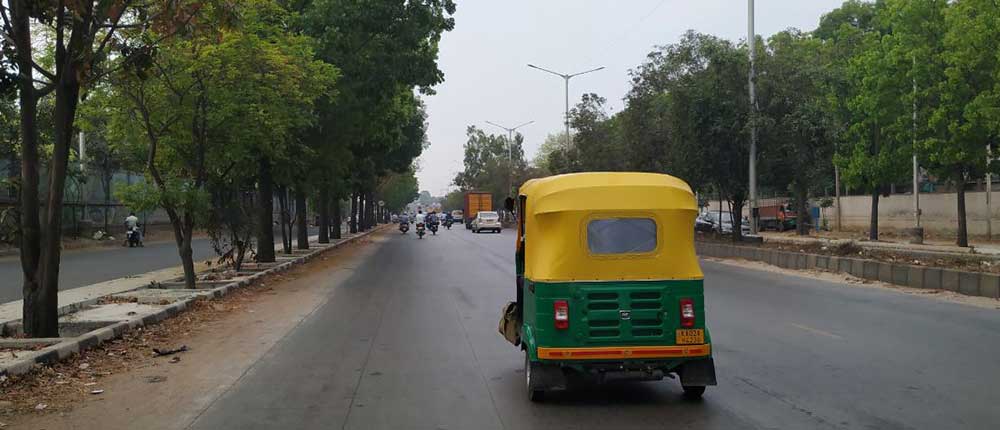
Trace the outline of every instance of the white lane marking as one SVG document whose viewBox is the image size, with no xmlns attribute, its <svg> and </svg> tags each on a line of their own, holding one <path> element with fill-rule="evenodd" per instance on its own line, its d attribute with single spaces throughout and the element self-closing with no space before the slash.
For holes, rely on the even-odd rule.
<svg viewBox="0 0 1000 430">
<path fill-rule="evenodd" d="M 799 324 L 795 323 L 790 323 L 791 326 L 795 327 L 808 332 L 840 340 L 844 339 L 843 337 L 829 332 Z"/>
</svg>

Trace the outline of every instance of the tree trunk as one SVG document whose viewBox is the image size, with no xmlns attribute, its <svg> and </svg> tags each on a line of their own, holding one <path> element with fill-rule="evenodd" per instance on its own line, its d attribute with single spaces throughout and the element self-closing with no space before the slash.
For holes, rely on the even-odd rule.
<svg viewBox="0 0 1000 430">
<path fill-rule="evenodd" d="M 957 182 L 957 213 L 958 219 L 957 242 L 956 242 L 959 247 L 968 247 L 967 218 L 965 196 L 965 184 L 963 179 L 959 179 Z"/>
<path fill-rule="evenodd" d="M 351 196 L 351 209 L 350 207 L 351 214 L 349 222 L 350 223 L 349 228 L 350 233 L 354 234 L 358 232 L 358 221 L 357 217 L 358 209 L 358 194 L 354 192 Z"/>
<path fill-rule="evenodd" d="M 742 211 L 745 199 L 743 195 L 735 195 L 729 200 L 732 229 L 732 238 L 733 242 L 742 242 Z"/>
<path fill-rule="evenodd" d="M 878 226 L 878 210 L 880 194 L 880 187 L 876 186 L 872 192 L 871 205 L 870 224 L 869 239 L 873 241 L 877 241 L 879 237 Z"/>
<path fill-rule="evenodd" d="M 363 192 L 358 192 L 358 231 L 368 231 L 368 205 L 371 203 L 368 203 L 368 196 Z"/>
<path fill-rule="evenodd" d="M 319 236 L 318 243 L 325 244 L 330 242 L 329 231 L 330 233 L 330 222 L 329 203 L 330 197 L 327 188 L 322 186 L 318 194 L 319 218 Z"/>
<path fill-rule="evenodd" d="M 20 231 L 19 240 L 20 258 L 22 270 L 23 318 L 24 332 L 31 337 L 58 337 L 57 298 L 43 288 L 39 273 L 41 254 L 41 236 L 39 189 L 39 168 L 37 114 L 37 96 L 33 82 L 31 31 L 29 12 L 30 8 L 28 0 L 14 0 L 10 2 L 12 27 L 17 62 L 20 75 L 17 81 L 19 93 L 21 149 Z"/>
<path fill-rule="evenodd" d="M 333 202 L 333 239 L 342 239 L 342 219 L 341 202 L 340 198 L 335 198 Z"/>
<path fill-rule="evenodd" d="M 185 288 L 196 288 L 196 278 L 193 258 L 192 245 L 192 236 L 194 224 L 194 220 L 192 216 L 186 213 L 184 217 L 183 235 L 178 244 L 179 255 L 181 259 L 184 273 Z"/>
<path fill-rule="evenodd" d="M 39 332 L 33 332 L 32 337 L 58 335 L 58 287 L 61 250 L 63 199 L 64 195 L 75 114 L 79 99 L 79 84 L 76 67 L 81 59 L 67 57 L 71 54 L 57 43 L 56 61 L 63 64 L 58 73 L 55 94 L 55 107 L 53 112 L 54 136 L 50 167 L 48 173 L 49 178 L 45 218 L 41 243 L 41 257 L 38 269 L 42 293 L 35 298 L 41 299 L 36 310 L 40 312 L 41 321 L 37 319 L 31 323 L 40 323 Z M 80 43 L 78 31 L 74 31 L 69 42 L 70 51 L 75 52 L 74 48 Z"/>
<path fill-rule="evenodd" d="M 300 189 L 296 189 L 295 192 L 296 214 L 297 234 L 297 244 L 298 249 L 309 249 L 308 237 L 307 210 L 306 193 Z"/>
<path fill-rule="evenodd" d="M 261 158 L 259 162 L 259 174 L 258 191 L 259 195 L 258 234 L 257 242 L 258 250 L 257 256 L 259 262 L 275 262 L 273 222 L 273 186 L 270 163 L 267 158 Z"/>
<path fill-rule="evenodd" d="M 292 254 L 289 233 L 286 233 L 287 221 L 287 197 L 286 188 L 283 186 L 278 186 L 277 190 L 279 209 L 279 220 L 280 233 L 282 244 L 282 252 L 285 254 Z"/>
<path fill-rule="evenodd" d="M 808 192 L 806 188 L 802 186 L 795 186 L 796 210 L 796 231 L 798 236 L 804 236 L 809 234 L 809 226 L 811 222 L 811 217 L 807 205 L 807 200 Z"/>
</svg>

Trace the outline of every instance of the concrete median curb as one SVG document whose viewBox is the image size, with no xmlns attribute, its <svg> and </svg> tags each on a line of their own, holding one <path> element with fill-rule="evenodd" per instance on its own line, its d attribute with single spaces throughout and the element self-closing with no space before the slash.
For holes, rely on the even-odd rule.
<svg viewBox="0 0 1000 430">
<path fill-rule="evenodd" d="M 815 269 L 837 273 L 844 273 L 860 278 L 913 288 L 946 290 L 965 295 L 1000 299 L 1000 275 L 991 273 L 973 272 L 879 261 L 839 256 L 783 251 L 754 246 L 746 246 L 712 242 L 696 241 L 696 249 L 699 255 L 720 258 L 739 258 L 751 261 L 757 261 L 784 268 L 799 270 Z"/>
<path fill-rule="evenodd" d="M 237 289 L 254 284 L 262 278 L 270 275 L 287 271 L 296 266 L 309 261 L 328 251 L 354 242 L 388 227 L 381 226 L 336 242 L 325 244 L 311 243 L 310 252 L 297 254 L 295 258 L 286 261 L 240 280 L 195 293 L 188 298 L 180 299 L 155 311 L 127 321 L 118 321 L 85 333 L 28 353 L 22 353 L 17 360 L 0 365 L 0 375 L 18 375 L 30 372 L 38 365 L 50 364 L 67 358 L 108 341 L 120 337 L 127 332 L 147 325 L 151 325 L 180 314 L 189 308 L 195 301 L 207 298 L 220 298 Z M 98 303 L 102 297 L 79 303 L 74 303 L 60 308 L 60 315 Z"/>
</svg>

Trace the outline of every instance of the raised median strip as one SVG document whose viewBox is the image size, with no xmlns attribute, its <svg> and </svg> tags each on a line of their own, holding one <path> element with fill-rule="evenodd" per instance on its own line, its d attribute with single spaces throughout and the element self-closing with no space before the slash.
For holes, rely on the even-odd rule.
<svg viewBox="0 0 1000 430">
<path fill-rule="evenodd" d="M 60 338 L 28 339 L 16 336 L 20 333 L 20 320 L 0 320 L 0 366 L 0 375 L 16 375 L 30 372 L 35 366 L 62 360 L 80 352 L 121 336 L 128 331 L 173 317 L 188 309 L 194 301 L 207 298 L 219 298 L 238 288 L 250 285 L 264 277 L 285 271 L 315 258 L 327 251 L 358 240 L 380 230 L 377 228 L 327 244 L 311 243 L 308 252 L 297 252 L 293 258 L 282 259 L 276 264 L 268 264 L 251 274 L 224 282 L 214 281 L 204 282 L 209 288 L 181 289 L 173 285 L 177 282 L 172 279 L 166 282 L 151 282 L 125 290 L 117 289 L 99 297 L 83 296 L 79 302 L 70 302 L 60 308 Z"/>
<path fill-rule="evenodd" d="M 1000 299 L 1000 275 L 986 272 L 975 272 L 879 261 L 868 259 L 778 250 L 755 246 L 738 245 L 714 242 L 698 241 L 695 246 L 699 255 L 720 258 L 739 258 L 751 261 L 757 261 L 784 268 L 796 270 L 820 270 L 851 275 L 859 278 L 912 288 L 947 290 L 965 295 Z"/>
</svg>

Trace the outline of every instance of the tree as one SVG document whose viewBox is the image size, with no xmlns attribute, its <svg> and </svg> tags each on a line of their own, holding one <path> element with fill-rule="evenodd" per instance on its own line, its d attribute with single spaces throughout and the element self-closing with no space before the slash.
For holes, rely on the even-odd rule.
<svg viewBox="0 0 1000 430">
<path fill-rule="evenodd" d="M 305 0 L 297 3 L 297 10 L 301 12 L 301 29 L 317 40 L 317 57 L 342 69 L 344 78 L 339 81 L 336 88 L 339 94 L 337 102 L 323 106 L 317 126 L 322 128 L 322 133 L 310 133 L 328 145 L 346 147 L 351 157 L 332 160 L 344 167 L 345 176 L 329 178 L 331 187 L 344 190 L 344 195 L 334 197 L 350 197 L 352 217 L 351 229 L 366 228 L 366 222 L 357 223 L 359 213 L 372 206 L 378 178 L 392 172 L 405 172 L 426 145 L 423 106 L 414 94 L 414 88 L 425 94 L 433 93 L 431 87 L 443 81 L 443 74 L 437 67 L 438 44 L 443 33 L 454 28 L 455 3 L 450 0 L 413 1 L 409 2 L 370 0 Z"/>
<path fill-rule="evenodd" d="M 931 132 L 921 141 L 921 150 L 926 154 L 927 166 L 934 172 L 950 180 L 956 186 L 958 224 L 957 245 L 968 246 L 967 224 L 965 202 L 965 183 L 990 171 L 997 172 L 997 166 L 986 161 L 991 149 L 996 147 L 1000 140 L 1000 60 L 996 54 L 1000 41 L 1000 6 L 995 1 L 981 0 L 966 0 L 951 2 L 925 0 L 913 5 L 900 5 L 903 12 L 907 12 L 916 42 L 912 49 L 915 56 L 925 56 L 917 62 L 939 58 L 944 68 L 942 80 L 930 83 L 929 100 L 937 103 L 927 120 Z M 940 39 L 929 37 L 919 30 L 934 31 L 946 27 L 943 43 L 937 45 Z"/>
<path fill-rule="evenodd" d="M 672 173 L 686 180 L 696 189 L 704 190 L 711 188 L 730 203 L 734 218 L 739 216 L 748 194 L 747 188 L 749 145 L 747 130 L 749 115 L 745 74 L 747 67 L 746 52 L 727 41 L 708 35 L 688 32 L 679 43 L 665 47 L 651 54 L 634 81 L 639 85 L 648 86 L 663 96 L 669 127 L 669 150 L 662 164 Z M 734 228 L 733 240 L 740 240 L 740 230 Z M 740 225 L 739 219 L 733 219 L 733 225 Z"/>
<path fill-rule="evenodd" d="M 25 333 L 33 337 L 58 337 L 58 278 L 61 249 L 63 200 L 77 109 L 81 96 L 105 71 L 102 67 L 110 52 L 122 42 L 118 31 L 124 26 L 139 29 L 157 25 L 170 32 L 189 21 L 199 6 L 197 2 L 174 1 L 164 2 L 132 2 L 124 0 L 88 0 L 69 2 L 36 2 L 25 0 L 11 0 L 0 4 L 5 54 L 17 71 L 22 173 L 20 188 L 21 257 L 23 280 L 23 323 Z M 48 94 L 54 94 L 52 114 L 52 154 L 46 169 L 48 180 L 45 205 L 40 200 L 39 175 L 40 171 L 38 101 Z M 44 42 L 33 34 L 36 29 L 52 35 L 52 69 L 47 69 L 36 61 L 35 48 Z"/>
<path fill-rule="evenodd" d="M 793 29 L 775 34 L 768 42 L 765 56 L 761 56 L 759 81 L 762 139 L 768 146 L 764 152 L 762 181 L 778 189 L 790 188 L 795 199 L 797 233 L 807 235 L 809 215 L 807 200 L 812 189 L 824 183 L 830 176 L 830 160 L 834 152 L 832 121 L 825 105 L 827 100 L 823 83 L 826 79 L 827 67 L 821 48 L 821 41 Z M 804 169 L 800 166 L 811 166 Z"/>
<path fill-rule="evenodd" d="M 626 169 L 627 163 L 618 134 L 617 117 L 609 117 L 604 107 L 607 100 L 593 93 L 583 95 L 580 102 L 570 111 L 570 123 L 577 131 L 572 140 L 572 149 L 567 154 L 574 154 L 578 161 L 579 168 L 584 171 L 618 171 Z"/>
<path fill-rule="evenodd" d="M 418 185 L 415 173 L 412 169 L 404 173 L 396 173 L 388 175 L 382 182 L 377 190 L 378 194 L 385 203 L 385 208 L 390 211 L 395 212 L 400 212 L 404 210 L 407 204 L 415 200 L 418 196 Z"/>
<path fill-rule="evenodd" d="M 309 38 L 290 34 L 283 29 L 287 13 L 271 0 L 243 0 L 225 5 L 235 9 L 205 7 L 200 18 L 206 25 L 154 48 L 142 45 L 129 48 L 115 82 L 120 95 L 113 120 L 130 152 L 145 154 L 144 170 L 150 175 L 147 183 L 123 190 L 122 199 L 135 205 L 150 201 L 165 209 L 171 222 L 185 274 L 185 284 L 192 289 L 195 283 L 191 244 L 195 227 L 208 217 L 209 198 L 241 190 L 208 190 L 209 184 L 234 184 L 238 187 L 257 181 L 257 208 L 265 207 L 267 216 L 257 213 L 257 225 L 266 224 L 269 233 L 272 188 L 269 182 L 272 161 L 287 153 L 297 129 L 309 124 L 313 102 L 325 94 L 336 78 L 336 71 L 332 66 L 314 60 Z M 273 260 L 273 238 L 258 245 L 258 256 L 269 251 Z M 239 26 L 225 26 L 232 14 L 240 17 Z M 244 249 L 237 238 L 230 242 Z"/>
<path fill-rule="evenodd" d="M 464 146 L 464 170 L 456 175 L 453 183 L 462 189 L 469 190 L 489 191 L 493 196 L 493 207 L 503 207 L 503 201 L 509 194 L 511 186 L 516 190 L 526 178 L 527 163 L 524 159 L 523 137 L 520 133 L 516 134 L 512 143 L 507 136 L 489 134 L 474 126 L 468 126 L 467 131 L 467 141 Z"/>
<path fill-rule="evenodd" d="M 832 133 L 837 146 L 834 162 L 840 169 L 844 183 L 853 188 L 867 190 L 872 197 L 869 236 L 872 240 L 878 240 L 878 208 L 879 198 L 889 185 L 905 176 L 906 159 L 911 149 L 893 126 L 905 109 L 898 101 L 906 84 L 889 76 L 898 72 L 898 62 L 886 56 L 888 50 L 882 46 L 883 29 L 877 16 L 884 4 L 850 0 L 839 8 L 823 16 L 819 26 L 812 34 L 822 40 L 829 70 L 824 85 L 829 98 L 826 107 L 832 120 Z M 890 71 L 894 61 L 897 67 Z"/>
</svg>

